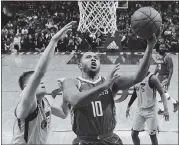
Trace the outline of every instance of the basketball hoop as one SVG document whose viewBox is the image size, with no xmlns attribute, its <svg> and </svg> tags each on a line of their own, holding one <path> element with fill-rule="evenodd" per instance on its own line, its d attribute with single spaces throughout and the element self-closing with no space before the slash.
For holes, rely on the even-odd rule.
<svg viewBox="0 0 179 145">
<path fill-rule="evenodd" d="M 102 33 L 102 34 L 113 33 L 117 30 L 116 19 L 116 9 L 118 6 L 118 2 L 116 1 L 110 0 L 112 1 L 78 1 L 79 8 L 80 14 L 80 21 L 78 27 L 78 31 L 81 31 L 82 33 L 88 31 L 86 32 L 95 33 L 95 35 L 98 31 Z"/>
</svg>

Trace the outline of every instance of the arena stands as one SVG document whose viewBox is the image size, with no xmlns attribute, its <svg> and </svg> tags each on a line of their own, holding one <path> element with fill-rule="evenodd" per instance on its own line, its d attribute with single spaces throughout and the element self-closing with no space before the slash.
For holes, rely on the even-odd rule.
<svg viewBox="0 0 179 145">
<path fill-rule="evenodd" d="M 40 52 L 44 50 L 48 43 L 50 39 L 55 33 L 59 29 L 67 23 L 72 20 L 79 21 L 79 14 L 78 5 L 76 1 L 17 1 L 9 2 L 2 2 L 2 17 L 1 42 L 1 51 L 4 53 L 10 53 L 14 49 L 21 52 L 30 52 L 28 51 L 36 52 Z M 115 38 L 121 39 L 121 45 L 113 42 L 112 44 L 110 43 L 106 44 L 107 40 L 112 38 L 112 34 L 104 35 L 100 33 L 94 34 L 90 34 L 87 32 L 83 34 L 75 30 L 76 28 L 66 35 L 58 44 L 56 51 L 64 52 L 79 51 L 86 51 L 90 49 L 94 51 L 136 51 L 134 48 L 134 43 L 138 51 L 143 51 L 144 47 L 145 49 L 146 42 L 136 37 L 132 32 L 130 28 L 130 18 L 134 11 L 140 7 L 147 6 L 155 7 L 154 8 L 159 11 L 162 16 L 164 25 L 164 32 L 159 40 L 164 42 L 168 44 L 168 50 L 172 52 L 179 52 L 179 5 L 177 1 L 145 2 L 131 2 L 130 0 L 129 4 L 128 9 L 117 9 L 117 27 L 118 29 L 115 35 Z M 12 15 L 8 16 L 6 15 L 4 10 L 7 4 L 12 10 L 13 8 Z M 84 47 L 88 43 L 88 48 Z"/>
</svg>

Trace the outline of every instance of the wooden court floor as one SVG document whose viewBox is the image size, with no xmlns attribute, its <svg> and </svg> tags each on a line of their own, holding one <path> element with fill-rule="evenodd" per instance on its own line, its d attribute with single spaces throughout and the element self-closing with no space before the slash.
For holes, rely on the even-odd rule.
<svg viewBox="0 0 179 145">
<path fill-rule="evenodd" d="M 2 115 L 2 143 L 6 144 L 10 143 L 12 136 L 12 131 L 14 119 L 14 109 L 18 101 L 19 97 L 20 90 L 18 86 L 18 78 L 22 72 L 26 70 L 30 70 L 34 68 L 40 56 L 39 54 L 20 54 L 18 55 L 14 54 L 9 55 L 2 55 L 1 59 L 2 61 Z M 81 75 L 77 65 L 71 64 L 66 64 L 74 55 L 54 55 L 54 56 L 50 64 L 44 79 L 45 84 L 49 92 L 54 89 L 58 88 L 56 79 L 61 77 L 74 78 Z M 48 143 L 51 144 L 71 144 L 72 140 L 75 138 L 75 134 L 71 130 L 71 123 L 70 116 L 65 120 L 52 116 L 52 127 L 49 138 Z M 126 119 L 125 114 L 126 109 L 130 96 L 126 100 L 116 105 L 117 119 L 117 125 L 115 131 L 122 139 L 124 144 L 133 144 L 130 136 L 130 132 L 132 121 L 136 108 L 136 101 L 133 105 L 131 109 L 131 114 L 130 118 Z M 178 144 L 178 112 L 174 113 L 172 112 L 173 107 L 170 101 L 168 103 L 170 115 L 170 122 L 165 122 L 162 116 L 159 116 L 159 121 L 160 127 L 162 132 L 158 135 L 159 144 Z M 178 101 L 178 55 L 172 55 L 174 63 L 174 72 L 169 90 L 169 93 Z M 121 65 L 120 73 L 131 73 L 135 71 L 138 65 Z M 100 74 L 103 76 L 107 75 L 110 69 L 114 68 L 114 65 L 102 65 Z M 146 131 L 140 134 L 141 142 L 143 144 L 150 144 L 150 139 Z M 60 103 L 61 100 L 59 95 L 56 101 Z M 151 71 L 154 71 L 154 64 L 150 68 Z"/>
</svg>

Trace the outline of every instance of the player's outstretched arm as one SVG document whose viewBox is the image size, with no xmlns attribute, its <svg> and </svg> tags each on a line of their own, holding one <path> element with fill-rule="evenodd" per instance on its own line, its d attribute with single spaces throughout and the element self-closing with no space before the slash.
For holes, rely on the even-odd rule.
<svg viewBox="0 0 179 145">
<path fill-rule="evenodd" d="M 69 110 L 67 102 L 64 100 L 63 101 L 62 105 L 59 105 L 55 104 L 51 105 L 52 113 L 54 115 L 63 119 L 64 119 L 68 116 Z"/>
<path fill-rule="evenodd" d="M 134 90 L 130 100 L 127 107 L 126 113 L 126 117 L 127 119 L 130 115 L 129 111 L 130 113 L 130 108 L 133 103 L 137 97 L 136 89 L 134 87 Z"/>
<path fill-rule="evenodd" d="M 159 73 L 159 68 L 158 63 L 155 69 L 154 74 L 155 75 L 157 75 L 158 71 Z"/>
<path fill-rule="evenodd" d="M 169 70 L 169 75 L 168 79 L 166 83 L 168 84 L 165 84 L 169 86 L 170 84 L 170 83 L 173 73 L 173 61 L 171 57 L 169 56 L 167 56 L 165 60 L 168 66 Z"/>
<path fill-rule="evenodd" d="M 54 115 L 57 117 L 59 117 L 63 119 L 64 119 L 68 116 L 69 110 L 67 102 L 63 99 L 62 104 L 59 103 L 62 103 L 58 101 L 58 99 L 56 100 L 57 95 L 58 97 L 62 97 L 63 93 L 62 95 L 62 90 L 63 89 L 59 88 L 54 90 L 50 93 L 45 94 L 49 96 L 46 96 L 46 98 L 49 102 L 51 107 L 52 113 Z"/>
<path fill-rule="evenodd" d="M 125 74 L 119 76 L 117 80 L 115 82 L 112 88 L 112 90 L 115 96 L 116 94 L 119 90 L 123 90 L 129 88 L 134 85 L 142 81 L 145 77 L 147 73 L 151 62 L 152 54 L 153 49 L 157 41 L 157 39 L 154 33 L 153 36 L 149 39 L 146 41 L 148 42 L 146 50 L 141 63 L 140 64 L 138 70 L 132 75 L 133 74 L 129 75 L 125 75 Z"/>
<path fill-rule="evenodd" d="M 164 116 L 166 121 L 170 120 L 169 119 L 169 116 L 167 104 L 166 96 L 164 92 L 163 88 L 160 82 L 156 76 L 154 75 L 152 75 L 149 81 L 149 83 L 152 87 L 156 88 L 156 89 L 159 93 L 161 97 L 162 103 L 163 101 L 164 109 Z"/>
<path fill-rule="evenodd" d="M 64 33 L 65 33 L 70 29 L 72 29 L 72 25 L 75 23 L 73 21 L 65 26 L 58 32 L 52 37 L 47 47 L 40 58 L 40 59 L 37 64 L 35 68 L 35 70 L 33 74 L 30 78 L 26 86 L 22 92 L 21 95 L 21 99 L 18 105 L 16 112 L 18 117 L 22 118 L 26 118 L 28 115 L 30 111 L 35 110 L 37 104 L 36 101 L 36 96 L 35 98 L 36 91 L 41 81 L 41 80 L 45 73 L 47 68 L 48 63 L 50 58 L 54 53 L 55 48 L 57 44 L 57 43 Z"/>
<path fill-rule="evenodd" d="M 115 103 L 119 103 L 123 101 L 127 98 L 129 94 L 129 90 L 127 88 L 126 90 L 122 90 L 122 94 L 121 97 L 115 100 Z"/>
</svg>

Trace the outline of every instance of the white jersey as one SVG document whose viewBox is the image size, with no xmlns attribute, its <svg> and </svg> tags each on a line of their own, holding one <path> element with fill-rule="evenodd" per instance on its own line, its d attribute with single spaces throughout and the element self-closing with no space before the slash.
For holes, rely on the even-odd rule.
<svg viewBox="0 0 179 145">
<path fill-rule="evenodd" d="M 51 122 L 51 108 L 49 103 L 47 99 L 45 98 L 42 99 L 42 104 L 38 103 L 37 107 L 34 112 L 29 115 L 26 119 L 20 119 L 16 118 L 15 121 L 13 131 L 13 137 L 12 144 L 45 144 L 47 141 L 48 136 Z M 15 115 L 16 117 L 16 113 L 15 111 Z"/>
<path fill-rule="evenodd" d="M 139 109 L 140 109 L 144 108 L 142 109 L 149 108 L 155 106 L 156 102 L 156 90 L 155 88 L 151 88 L 149 84 L 150 77 L 154 74 L 149 73 L 144 79 L 143 81 L 135 85 L 135 87 L 137 95 L 138 101 L 138 105 Z"/>
</svg>

